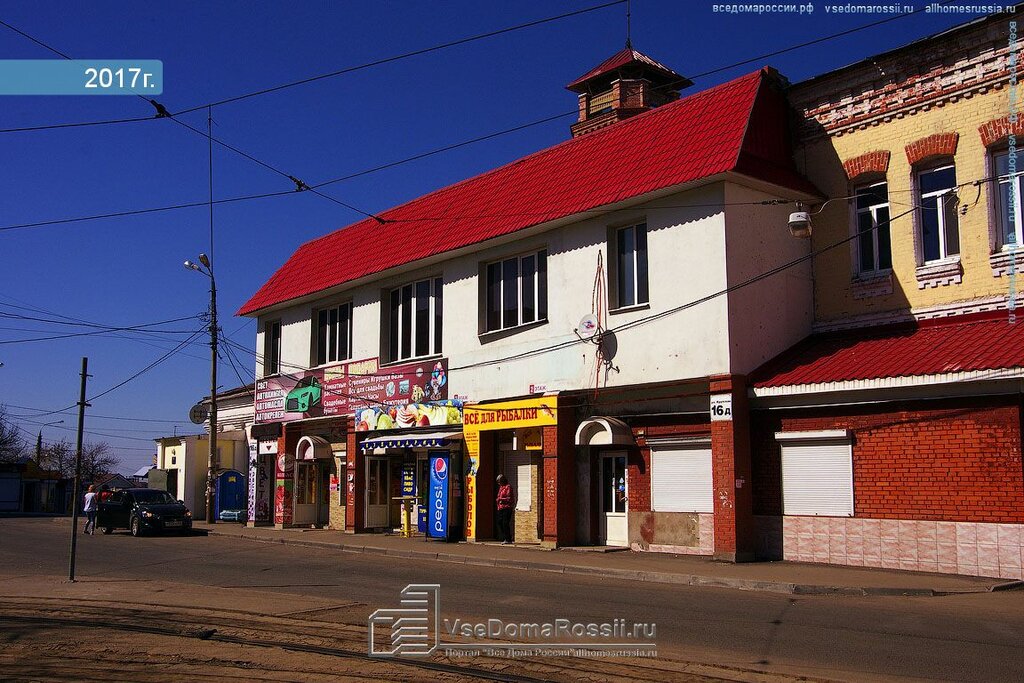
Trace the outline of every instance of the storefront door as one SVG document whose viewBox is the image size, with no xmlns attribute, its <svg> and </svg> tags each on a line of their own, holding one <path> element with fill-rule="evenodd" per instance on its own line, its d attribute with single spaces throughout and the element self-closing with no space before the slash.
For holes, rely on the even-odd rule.
<svg viewBox="0 0 1024 683">
<path fill-rule="evenodd" d="M 600 455 L 600 493 L 601 499 L 600 540 L 604 545 L 615 546 L 628 546 L 627 519 L 626 456 L 622 453 L 611 453 Z"/>
<path fill-rule="evenodd" d="M 329 522 L 330 481 L 331 471 L 331 463 L 322 461 L 318 463 L 318 479 L 317 496 L 319 503 L 319 507 L 317 517 L 317 523 L 321 526 L 326 526 Z"/>
<path fill-rule="evenodd" d="M 389 504 L 388 459 L 384 457 L 377 457 L 367 456 L 366 461 L 366 501 L 364 525 L 368 528 L 375 528 L 386 527 L 390 525 Z"/>
</svg>

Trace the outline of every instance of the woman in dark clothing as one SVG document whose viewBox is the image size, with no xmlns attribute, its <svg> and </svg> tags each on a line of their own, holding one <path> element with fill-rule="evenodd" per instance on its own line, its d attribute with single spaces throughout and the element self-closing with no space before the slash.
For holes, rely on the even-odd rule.
<svg viewBox="0 0 1024 683">
<path fill-rule="evenodd" d="M 497 483 L 498 487 L 496 499 L 497 511 L 497 523 L 499 540 L 504 544 L 512 543 L 511 522 L 514 506 L 514 497 L 512 488 L 504 474 L 497 476 Z"/>
</svg>

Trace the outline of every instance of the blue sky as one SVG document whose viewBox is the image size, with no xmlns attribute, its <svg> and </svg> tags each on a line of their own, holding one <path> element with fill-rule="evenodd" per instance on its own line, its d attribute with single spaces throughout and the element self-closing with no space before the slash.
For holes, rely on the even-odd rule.
<svg viewBox="0 0 1024 683">
<path fill-rule="evenodd" d="M 311 184 L 575 109 L 575 97 L 563 86 L 624 46 L 625 5 L 617 6 L 214 108 L 214 135 Z M 374 2 L 96 2 L 4 3 L 0 19 L 77 58 L 161 59 L 166 84 L 159 100 L 172 111 L 601 3 L 593 2 L 488 2 L 395 0 Z M 0 232 L 0 312 L 55 320 L 55 313 L 107 325 L 128 326 L 198 314 L 208 305 L 207 280 L 182 268 L 182 261 L 209 249 L 209 213 L 204 208 Z M 170 121 L 158 120 L 109 126 L 0 134 L 0 226 L 206 200 L 208 142 Z M 827 14 L 820 3 L 812 15 L 715 13 L 711 2 L 632 1 L 633 46 L 688 76 L 891 16 Z M 244 346 L 254 348 L 255 324 L 232 314 L 301 243 L 358 220 L 360 215 L 309 193 L 217 206 L 214 257 L 224 332 Z M 151 364 L 184 336 L 126 334 L 0 345 L 0 400 L 10 414 L 26 416 L 65 408 L 77 400 L 81 356 L 89 356 L 91 397 Z M 209 391 L 209 352 L 201 339 L 139 378 L 93 402 L 86 421 L 87 439 L 108 441 L 129 472 L 150 461 L 155 436 L 196 431 L 187 418 L 189 407 Z M 324 188 L 333 197 L 366 211 L 376 212 L 566 139 L 571 116 L 553 122 Z M 795 82 L 975 18 L 922 13 L 845 37 L 701 78 L 689 93 L 771 64 Z M 7 97 L 0 100 L 0 128 L 152 115 L 148 104 L 135 97 Z M 214 149 L 214 185 L 217 198 L 289 189 L 289 181 L 226 150 Z M 82 330 L 40 321 L 0 318 L 0 342 Z M 0 59 L 44 59 L 54 55 L 0 25 Z M 44 440 L 73 439 L 74 411 L 17 420 L 29 433 L 60 417 L 65 424 L 43 428 Z M 225 362 L 219 372 L 225 389 L 241 383 Z M 181 118 L 205 130 L 207 114 L 198 111 Z M 165 326 L 174 331 L 199 329 L 198 320 Z M 150 423 L 90 415 L 156 420 Z M 238 354 L 251 371 L 254 359 Z"/>
</svg>

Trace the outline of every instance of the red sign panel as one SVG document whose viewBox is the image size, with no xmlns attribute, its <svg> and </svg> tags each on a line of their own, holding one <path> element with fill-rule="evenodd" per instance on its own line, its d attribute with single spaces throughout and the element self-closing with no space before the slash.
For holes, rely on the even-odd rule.
<svg viewBox="0 0 1024 683">
<path fill-rule="evenodd" d="M 385 405 L 402 405 L 447 399 L 448 394 L 447 377 L 447 359 L 425 361 L 381 368 L 377 358 L 338 364 L 300 373 L 286 373 L 256 382 L 255 423 L 284 422 L 325 416 L 346 415 L 362 408 Z"/>
</svg>

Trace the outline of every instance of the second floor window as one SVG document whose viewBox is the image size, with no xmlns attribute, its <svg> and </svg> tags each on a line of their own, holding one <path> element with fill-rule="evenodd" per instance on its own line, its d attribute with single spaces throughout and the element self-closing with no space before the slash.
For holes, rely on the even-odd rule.
<svg viewBox="0 0 1024 683">
<path fill-rule="evenodd" d="M 350 359 L 352 344 L 352 303 L 345 303 L 331 308 L 319 310 L 317 314 L 317 327 L 315 364 L 318 365 Z"/>
<path fill-rule="evenodd" d="M 645 223 L 620 228 L 615 232 L 616 278 L 616 300 L 614 307 L 619 308 L 648 303 L 649 296 L 647 246 L 647 227 Z"/>
<path fill-rule="evenodd" d="M 891 255 L 888 190 L 886 181 L 860 187 L 856 191 L 856 222 L 858 234 L 858 273 L 869 273 L 891 269 L 892 265 Z"/>
<path fill-rule="evenodd" d="M 492 332 L 547 319 L 546 249 L 537 252 L 488 264 L 486 268 L 486 332 Z"/>
<path fill-rule="evenodd" d="M 1008 150 L 995 155 L 995 168 L 997 179 L 997 194 L 998 198 L 997 217 L 999 228 L 1000 245 L 1006 246 L 1024 247 L 1021 210 L 1022 169 L 1019 168 L 1020 155 L 1016 154 L 1014 168 L 1010 169 L 1010 156 Z"/>
<path fill-rule="evenodd" d="M 955 169 L 952 164 L 920 172 L 918 178 L 918 190 L 921 209 L 920 225 L 923 262 L 927 262 L 939 260 L 959 254 L 958 207 Z"/>
<path fill-rule="evenodd" d="M 264 375 L 272 375 L 280 373 L 281 357 L 281 347 L 282 343 L 281 332 L 281 321 L 269 321 L 264 324 Z"/>
<path fill-rule="evenodd" d="M 388 314 L 388 340 L 386 357 L 389 362 L 411 359 L 441 353 L 442 325 L 442 278 L 438 277 L 404 285 L 390 291 L 387 298 Z"/>
</svg>

